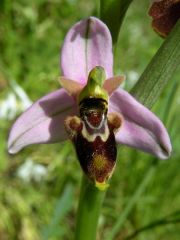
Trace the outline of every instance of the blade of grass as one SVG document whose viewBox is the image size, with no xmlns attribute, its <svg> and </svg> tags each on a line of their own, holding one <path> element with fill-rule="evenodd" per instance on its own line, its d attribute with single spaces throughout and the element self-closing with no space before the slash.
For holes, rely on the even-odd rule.
<svg viewBox="0 0 180 240">
<path fill-rule="evenodd" d="M 65 189 L 62 195 L 57 202 L 55 208 L 54 213 L 51 220 L 50 224 L 43 229 L 43 238 L 44 240 L 49 239 L 54 236 L 62 236 L 63 232 L 64 234 L 65 229 L 59 227 L 59 224 L 71 208 L 73 203 L 73 199 L 74 187 L 70 184 L 68 184 Z"/>
<path fill-rule="evenodd" d="M 141 76 L 139 80 L 133 88 L 131 92 L 135 97 L 137 99 L 147 107 L 151 108 L 156 101 L 169 80 L 172 79 L 172 76 L 176 69 L 176 68 L 180 66 L 180 20 L 179 20 L 169 36 L 164 42 L 155 55 Z"/>
<path fill-rule="evenodd" d="M 176 218 L 167 219 L 167 217 L 163 218 L 162 218 L 156 221 L 151 222 L 150 224 L 146 225 L 145 226 L 140 228 L 135 231 L 130 235 L 125 238 L 127 240 L 133 239 L 134 238 L 141 233 L 145 231 L 150 230 L 153 228 L 162 226 L 170 224 L 178 224 L 180 222 L 180 218 L 174 217 Z M 175 212 L 175 216 L 177 212 L 177 216 L 179 212 L 180 211 Z"/>
<path fill-rule="evenodd" d="M 154 175 L 155 172 L 157 168 L 156 165 L 157 165 L 157 161 L 155 161 L 150 167 L 147 172 L 146 172 L 144 177 L 134 194 L 130 199 L 128 203 L 124 209 L 120 216 L 117 220 L 108 236 L 107 236 L 106 240 L 113 240 L 118 232 L 120 231 L 122 227 L 130 212 L 135 204 L 139 199 L 141 195 L 144 191 L 149 183 L 151 179 Z"/>
</svg>

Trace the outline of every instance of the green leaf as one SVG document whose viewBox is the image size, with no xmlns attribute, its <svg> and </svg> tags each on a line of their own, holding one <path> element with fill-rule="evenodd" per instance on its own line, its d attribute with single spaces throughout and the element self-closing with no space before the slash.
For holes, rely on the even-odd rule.
<svg viewBox="0 0 180 240">
<path fill-rule="evenodd" d="M 179 20 L 169 36 L 164 42 L 155 55 L 141 76 L 139 80 L 131 91 L 132 95 L 142 103 L 150 109 L 156 101 L 169 80 L 171 80 L 173 74 L 178 66 L 180 66 L 180 20 Z"/>
<path fill-rule="evenodd" d="M 113 41 L 113 44 L 117 44 L 115 43 L 117 42 L 120 29 L 122 23 L 127 10 L 130 4 L 133 0 L 100 0 L 100 17 L 103 22 L 105 22 L 109 29 L 110 29 Z"/>
<path fill-rule="evenodd" d="M 58 200 L 55 207 L 54 213 L 52 217 L 51 221 L 48 225 L 43 228 L 43 232 L 42 232 L 44 240 L 50 239 L 50 237 L 55 236 L 60 236 L 64 234 L 65 230 L 62 225 L 61 229 L 59 226 L 59 224 L 67 214 L 70 210 L 73 204 L 73 199 L 74 187 L 70 184 L 68 184 L 65 188 L 65 189 L 62 195 Z"/>
</svg>

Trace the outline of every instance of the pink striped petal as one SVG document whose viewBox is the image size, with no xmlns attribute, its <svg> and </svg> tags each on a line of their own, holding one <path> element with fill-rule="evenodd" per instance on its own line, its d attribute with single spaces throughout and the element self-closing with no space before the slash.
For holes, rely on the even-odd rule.
<svg viewBox="0 0 180 240">
<path fill-rule="evenodd" d="M 77 114 L 75 104 L 72 98 L 68 95 L 64 89 L 60 89 L 45 96 L 36 102 L 25 112 L 18 118 L 12 127 L 10 133 L 8 141 L 8 151 L 12 154 L 16 153 L 26 146 L 28 145 L 40 143 L 53 143 L 67 139 L 66 132 L 64 128 L 64 121 L 67 116 Z"/>
<path fill-rule="evenodd" d="M 98 19 L 94 17 L 89 18 L 81 21 L 77 23 L 71 28 L 67 34 L 62 48 L 61 55 L 61 67 L 63 76 L 68 77 L 66 78 L 74 79 L 83 84 L 87 82 L 88 74 L 95 66 L 99 66 L 103 67 L 106 71 L 106 77 L 109 78 L 113 76 L 113 62 L 112 45 L 112 41 L 110 33 L 108 28 L 103 22 Z"/>
<path fill-rule="evenodd" d="M 156 156 L 161 159 L 165 159 L 169 157 L 171 152 L 171 143 L 167 132 L 162 122 L 149 110 L 141 104 L 125 91 L 121 89 L 115 91 L 110 98 L 110 105 L 109 110 L 118 112 L 122 114 L 124 118 L 124 122 L 122 126 L 116 135 L 117 142 L 139 149 L 152 154 Z"/>
</svg>

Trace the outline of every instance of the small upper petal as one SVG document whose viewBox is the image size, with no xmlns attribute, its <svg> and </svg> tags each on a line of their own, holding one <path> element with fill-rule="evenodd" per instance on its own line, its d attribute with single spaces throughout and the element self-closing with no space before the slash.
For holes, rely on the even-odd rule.
<svg viewBox="0 0 180 240">
<path fill-rule="evenodd" d="M 72 96 L 76 101 L 78 98 L 78 97 L 84 86 L 85 85 L 83 85 L 78 82 L 74 80 L 63 77 L 59 77 L 59 81 L 62 87 L 67 91 L 70 96 Z"/>
<path fill-rule="evenodd" d="M 74 79 L 83 84 L 85 84 L 88 78 L 89 73 L 95 66 L 99 66 L 103 67 L 106 71 L 106 77 L 109 78 L 113 76 L 113 65 L 112 42 L 111 35 L 109 30 L 103 22 L 98 19 L 94 17 L 89 18 L 81 21 L 77 23 L 70 29 L 65 38 L 61 53 L 61 67 L 63 76 L 68 77 L 66 78 Z"/>
<path fill-rule="evenodd" d="M 8 151 L 12 154 L 16 153 L 26 146 L 31 144 L 44 143 L 51 143 L 61 141 L 67 139 L 66 132 L 64 128 L 64 121 L 67 116 L 73 114 L 77 113 L 76 109 L 75 104 L 72 97 L 70 97 L 64 89 L 60 89 L 45 96 L 40 99 L 36 102 L 21 115 L 16 121 L 12 127 L 10 131 L 8 142 Z"/>
<path fill-rule="evenodd" d="M 125 79 L 125 76 L 123 75 L 119 76 L 115 76 L 111 78 L 107 79 L 106 80 L 103 85 L 103 88 L 108 92 L 109 96 L 116 90 Z"/>
<path fill-rule="evenodd" d="M 130 94 L 120 88 L 119 90 L 115 91 L 110 98 L 110 105 L 109 109 L 120 113 L 123 115 L 124 119 L 122 126 L 116 135 L 117 142 L 133 147 L 137 148 L 146 152 L 148 152 L 156 156 L 161 159 L 165 159 L 169 157 L 171 152 L 171 143 L 166 129 L 161 121 L 148 109 L 136 100 Z"/>
</svg>

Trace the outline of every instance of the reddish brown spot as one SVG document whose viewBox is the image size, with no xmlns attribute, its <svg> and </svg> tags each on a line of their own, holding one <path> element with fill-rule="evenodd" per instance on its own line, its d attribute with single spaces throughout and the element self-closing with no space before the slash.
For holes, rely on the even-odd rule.
<svg viewBox="0 0 180 240">
<path fill-rule="evenodd" d="M 102 113 L 97 111 L 93 111 L 95 112 L 91 112 L 91 113 L 87 115 L 87 119 L 90 124 L 95 127 L 97 127 L 101 124 L 102 118 Z"/>
</svg>

